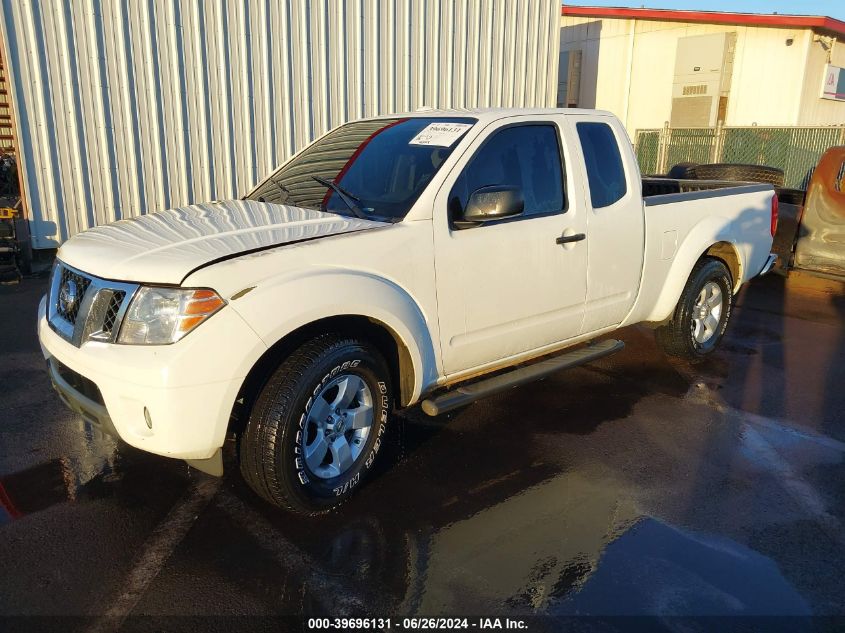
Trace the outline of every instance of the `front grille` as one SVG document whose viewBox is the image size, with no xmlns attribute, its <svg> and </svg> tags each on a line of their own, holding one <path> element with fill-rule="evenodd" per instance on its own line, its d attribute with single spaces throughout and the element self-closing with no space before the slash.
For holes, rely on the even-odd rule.
<svg viewBox="0 0 845 633">
<path fill-rule="evenodd" d="M 59 284 L 59 295 L 55 298 L 57 312 L 66 320 L 73 325 L 75 325 L 79 312 L 81 306 L 92 279 L 76 273 L 62 266 Z M 70 304 L 62 299 L 62 293 L 64 288 L 75 288 L 73 303 Z"/>
<path fill-rule="evenodd" d="M 114 342 L 124 313 L 139 285 L 111 281 L 92 276 L 72 268 L 58 260 L 52 276 L 48 306 L 48 321 L 52 329 L 64 338 L 78 347 L 90 340 L 105 342 Z"/>
<path fill-rule="evenodd" d="M 118 315 L 118 314 L 126 294 L 124 291 L 117 290 L 119 291 L 114 291 L 110 299 L 103 319 L 102 330 L 103 334 L 110 336 L 114 331 Z"/>
</svg>

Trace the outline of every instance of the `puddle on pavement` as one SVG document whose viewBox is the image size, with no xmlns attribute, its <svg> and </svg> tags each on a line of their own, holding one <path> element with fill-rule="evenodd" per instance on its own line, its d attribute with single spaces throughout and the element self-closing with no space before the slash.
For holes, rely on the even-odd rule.
<svg viewBox="0 0 845 633">
<path fill-rule="evenodd" d="M 608 544 L 597 567 L 580 589 L 562 600 L 550 603 L 548 612 L 560 615 L 604 615 L 719 616 L 805 616 L 813 614 L 809 604 L 789 583 L 773 560 L 731 540 L 715 536 L 698 534 L 670 526 L 652 518 L 644 517 L 627 531 Z"/>
<path fill-rule="evenodd" d="M 117 465 L 120 456 L 115 441 L 77 419 L 78 433 L 69 445 L 70 450 L 67 455 L 40 463 L 19 471 L 0 476 L 0 523 L 20 518 L 45 509 L 56 504 L 75 500 L 80 497 L 92 494 L 98 483 L 117 476 Z"/>
<path fill-rule="evenodd" d="M 420 613 L 455 613 L 474 608 L 497 611 L 545 612 L 564 615 L 588 614 L 603 615 L 737 615 L 760 614 L 803 615 L 811 613 L 805 600 L 788 583 L 772 560 L 728 539 L 687 532 L 640 514 L 633 504 L 617 498 L 618 491 L 569 472 L 431 535 L 426 544 L 426 563 L 420 567 L 420 599 L 414 610 Z"/>
<path fill-rule="evenodd" d="M 55 504 L 67 501 L 74 497 L 78 488 L 69 485 L 70 475 L 66 460 L 56 459 L 10 475 L 0 478 L 0 523 L 19 518 L 42 510 Z"/>
<path fill-rule="evenodd" d="M 488 505 L 459 502 L 446 508 L 420 506 L 420 515 L 428 514 L 428 522 L 388 511 L 338 524 L 336 531 L 327 525 L 311 526 L 323 544 L 311 550 L 320 569 L 354 587 L 371 587 L 378 593 L 379 607 L 400 614 L 545 613 L 560 615 L 656 615 L 671 616 L 730 615 L 810 615 L 810 605 L 782 574 L 774 560 L 730 539 L 676 527 L 643 513 L 623 488 L 607 480 L 595 480 L 578 472 L 564 472 L 538 482 L 520 492 L 492 487 L 484 497 Z"/>
<path fill-rule="evenodd" d="M 89 501 L 94 499 L 113 498 L 120 502 L 132 503 L 150 501 L 156 506 L 161 504 L 156 498 L 161 497 L 166 501 L 172 494 L 162 495 L 158 485 L 175 485 L 179 490 L 179 481 L 184 479 L 179 471 L 188 471 L 184 463 L 145 454 L 128 447 L 119 445 L 115 440 L 86 425 L 75 441 L 68 445 L 73 449 L 68 455 L 43 462 L 22 470 L 0 476 L 0 525 L 40 512 L 58 504 Z"/>
<path fill-rule="evenodd" d="M 108 461 L 103 461 L 95 474 L 91 477 L 87 468 L 81 469 L 68 458 L 61 458 L 38 464 L 28 469 L 0 477 L 0 524 L 42 511 L 56 504 L 68 502 L 106 497 L 110 495 L 109 487 L 122 477 L 116 466 L 118 460 L 114 457 Z"/>
<path fill-rule="evenodd" d="M 412 459 L 390 474 L 379 491 L 365 491 L 353 511 L 362 513 L 355 526 L 335 521 L 307 528 L 323 545 L 309 550 L 329 572 L 380 588 L 390 586 L 390 609 L 403 613 L 507 612 L 618 615 L 810 615 L 809 601 L 780 570 L 776 552 L 767 551 L 773 558 L 725 536 L 674 525 L 638 506 L 638 484 L 617 467 L 608 468 L 567 456 L 552 464 L 541 461 L 542 450 L 530 450 L 531 442 L 554 425 L 558 434 L 573 433 L 557 420 L 532 419 L 523 433 L 508 432 L 492 411 L 484 411 L 492 431 L 462 430 L 460 415 L 452 429 L 426 433 L 423 464 Z M 835 463 L 841 459 L 843 445 L 775 424 L 760 431 L 779 452 L 803 465 Z M 752 468 L 758 456 L 747 454 L 747 425 L 727 423 L 719 440 L 725 442 L 721 458 L 737 470 L 713 469 L 713 478 Z M 640 396 L 639 390 L 624 386 L 605 395 L 605 401 L 621 398 L 634 405 Z M 742 497 L 741 482 L 723 502 L 729 504 Z M 689 378 L 671 379 L 672 387 L 689 386 Z M 686 487 L 666 488 L 664 495 L 684 494 Z M 780 485 L 759 492 L 774 499 Z M 283 530 L 289 534 L 299 531 L 288 524 Z"/>
</svg>

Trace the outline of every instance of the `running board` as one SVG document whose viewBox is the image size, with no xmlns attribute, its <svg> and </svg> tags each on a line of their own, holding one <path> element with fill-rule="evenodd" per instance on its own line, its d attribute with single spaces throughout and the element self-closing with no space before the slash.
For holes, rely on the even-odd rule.
<svg viewBox="0 0 845 633">
<path fill-rule="evenodd" d="M 625 346 L 622 341 L 612 339 L 603 341 L 549 358 L 484 380 L 456 388 L 436 397 L 424 400 L 421 405 L 424 412 L 430 416 L 436 416 L 466 405 L 499 392 L 537 380 L 558 371 L 579 366 L 622 350 Z"/>
</svg>

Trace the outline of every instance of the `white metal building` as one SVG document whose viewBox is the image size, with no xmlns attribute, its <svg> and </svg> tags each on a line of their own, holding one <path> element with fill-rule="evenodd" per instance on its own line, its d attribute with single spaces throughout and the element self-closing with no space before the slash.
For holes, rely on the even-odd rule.
<svg viewBox="0 0 845 633">
<path fill-rule="evenodd" d="M 36 249 L 54 247 L 68 237 L 93 225 L 183 204 L 243 195 L 263 176 L 307 142 L 345 121 L 377 114 L 414 110 L 422 107 L 553 106 L 557 88 L 559 0 L 151 0 L 143 2 L 0 0 L 3 52 L 10 85 L 24 201 Z"/>
<path fill-rule="evenodd" d="M 610 110 L 621 117 L 632 136 L 638 129 L 662 127 L 666 121 L 674 127 L 748 126 L 811 126 L 845 124 L 845 68 L 845 33 L 845 22 L 823 17 L 563 6 L 561 17 L 561 53 L 558 104 Z"/>
</svg>

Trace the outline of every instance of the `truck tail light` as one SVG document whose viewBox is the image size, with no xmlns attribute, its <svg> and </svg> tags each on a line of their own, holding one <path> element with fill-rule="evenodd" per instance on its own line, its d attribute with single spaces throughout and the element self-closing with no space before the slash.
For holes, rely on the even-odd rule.
<svg viewBox="0 0 845 633">
<path fill-rule="evenodd" d="M 777 194 L 772 196 L 771 207 L 771 223 L 770 228 L 772 237 L 774 237 L 777 229 L 778 220 L 779 212 L 779 204 Z"/>
</svg>

